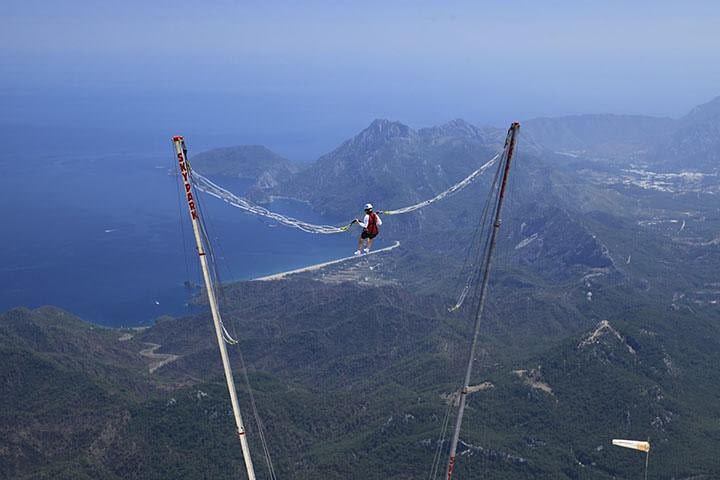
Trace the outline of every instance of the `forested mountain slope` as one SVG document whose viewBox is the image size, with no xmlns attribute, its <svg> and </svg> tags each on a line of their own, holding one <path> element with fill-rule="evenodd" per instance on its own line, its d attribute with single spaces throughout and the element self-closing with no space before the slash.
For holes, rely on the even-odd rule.
<svg viewBox="0 0 720 480">
<path fill-rule="evenodd" d="M 654 478 L 683 478 L 694 474 L 717 475 L 720 469 L 713 451 L 720 408 L 717 404 L 718 316 L 709 309 L 669 311 L 629 297 L 622 289 L 605 286 L 591 304 L 578 295 L 574 311 L 583 327 L 575 334 L 557 336 L 541 348 L 525 349 L 534 340 L 510 341 L 506 336 L 525 327 L 513 321 L 527 316 L 518 302 L 492 300 L 474 384 L 490 383 L 471 397 L 459 477 L 484 470 L 490 478 L 624 478 L 638 472 L 638 460 L 608 447 L 611 436 L 649 436 L 658 446 L 651 467 Z M 415 295 L 396 287 L 362 287 L 349 283 L 336 285 L 302 279 L 273 282 L 242 283 L 227 289 L 226 321 L 240 338 L 277 467 L 285 478 L 414 478 L 426 474 L 448 397 L 458 383 L 466 350 L 469 319 L 448 314 L 444 299 Z M 3 389 L 14 393 L 3 397 L 3 475 L 15 478 L 204 478 L 234 478 L 242 468 L 208 314 L 175 320 L 167 319 L 144 331 L 98 330 L 56 310 L 13 310 L 2 316 L 2 323 L 31 327 L 2 329 L 4 357 L 17 360 L 2 366 Z M 162 345 L 154 352 L 174 355 L 176 359 L 149 374 L 153 359 L 142 355 L 149 345 Z M 68 344 L 65 334 L 69 329 L 82 350 L 52 346 Z M 252 416 L 246 408 L 255 453 L 259 451 Z M 241 401 L 247 407 L 246 389 L 239 380 Z M 231 359 L 239 373 L 239 356 L 231 348 Z M 42 343 L 37 329 L 45 330 Z"/>
<path fill-rule="evenodd" d="M 716 276 L 720 263 L 720 185 L 713 169 L 715 101 L 679 120 L 598 117 L 529 121 L 512 172 L 475 373 L 457 478 L 483 475 L 487 478 L 637 478 L 642 460 L 610 446 L 612 437 L 648 438 L 654 443 L 649 475 L 659 479 L 719 478 L 720 399 L 720 288 Z M 224 287 L 223 316 L 244 353 L 278 470 L 283 478 L 417 478 L 427 474 L 449 397 L 460 383 L 472 313 L 467 306 L 454 313 L 448 312 L 465 280 L 459 275 L 485 203 L 492 172 L 454 196 L 407 216 L 386 216 L 379 242 L 402 241 L 398 249 L 273 282 L 243 282 Z M 15 309 L 0 315 L 0 389 L 0 478 L 237 478 L 243 471 L 209 315 L 200 295 L 193 307 L 202 312 L 175 319 L 163 318 L 144 331 L 97 328 L 55 308 Z M 303 171 L 266 187 L 257 183 L 264 169 L 249 173 L 255 199 L 288 194 L 308 201 L 316 210 L 343 218 L 355 216 L 358 206 L 369 200 L 386 209 L 428 198 L 467 175 L 501 146 L 504 130 L 477 128 L 459 120 L 437 128 L 414 130 L 396 122 L 378 121 Z M 254 451 L 259 452 L 238 352 L 230 349 Z M 697 156 L 677 155 L 662 142 L 681 144 L 701 130 L 703 141 L 691 141 Z"/>
</svg>

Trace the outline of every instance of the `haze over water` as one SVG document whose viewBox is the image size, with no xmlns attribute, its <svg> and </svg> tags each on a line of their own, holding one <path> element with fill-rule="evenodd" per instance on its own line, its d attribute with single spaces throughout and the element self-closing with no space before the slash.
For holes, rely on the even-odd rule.
<svg viewBox="0 0 720 480">
<path fill-rule="evenodd" d="M 13 0 L 4 2 L 0 31 L 0 122 L 12 125 L 107 129 L 132 136 L 125 141 L 140 143 L 182 132 L 196 145 L 263 144 L 294 160 L 312 160 L 379 117 L 394 119 L 416 127 L 439 124 L 460 117 L 473 123 L 505 126 L 508 122 L 542 116 L 589 113 L 636 113 L 676 117 L 718 95 L 720 63 L 714 61 L 720 48 L 717 25 L 720 3 L 710 0 L 625 2 L 621 1 L 483 2 L 343 2 L 127 1 L 121 5 L 83 0 L 68 2 Z"/>
</svg>

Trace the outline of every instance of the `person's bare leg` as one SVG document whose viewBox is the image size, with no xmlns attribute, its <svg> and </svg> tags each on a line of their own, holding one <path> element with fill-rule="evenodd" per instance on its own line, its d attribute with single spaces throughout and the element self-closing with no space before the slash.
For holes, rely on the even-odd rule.
<svg viewBox="0 0 720 480">
<path fill-rule="evenodd" d="M 363 239 L 361 236 L 358 240 L 358 245 L 357 249 L 358 251 L 362 251 L 363 245 Z"/>
<path fill-rule="evenodd" d="M 373 242 L 373 238 L 368 238 L 367 243 L 367 250 L 369 251 L 371 248 Z"/>
</svg>

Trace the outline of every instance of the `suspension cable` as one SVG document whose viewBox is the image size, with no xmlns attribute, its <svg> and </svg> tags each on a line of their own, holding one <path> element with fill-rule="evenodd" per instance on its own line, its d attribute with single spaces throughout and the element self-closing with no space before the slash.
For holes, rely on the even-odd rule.
<svg viewBox="0 0 720 480">
<path fill-rule="evenodd" d="M 237 208 L 249 213 L 270 219 L 283 225 L 299 229 L 308 233 L 325 234 L 345 233 L 349 230 L 353 222 L 339 226 L 313 224 L 274 212 L 253 203 L 247 199 L 239 196 L 218 185 L 196 171 L 192 171 L 194 182 L 196 188 Z M 502 153 L 498 153 L 492 158 L 468 176 L 444 191 L 429 199 L 399 209 L 379 211 L 377 213 L 388 215 L 396 215 L 408 213 L 418 210 L 450 196 L 464 189 L 478 178 L 497 161 Z"/>
</svg>

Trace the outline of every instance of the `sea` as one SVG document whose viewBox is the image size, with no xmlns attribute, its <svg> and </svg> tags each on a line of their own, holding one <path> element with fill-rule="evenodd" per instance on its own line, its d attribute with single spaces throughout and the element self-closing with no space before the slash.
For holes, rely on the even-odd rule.
<svg viewBox="0 0 720 480">
<path fill-rule="evenodd" d="M 131 152 L 114 149 L 118 153 L 22 154 L 3 157 L 0 163 L 0 200 L 3 216 L 0 238 L 0 311 L 19 306 L 33 308 L 44 305 L 58 306 L 90 322 L 111 327 L 135 327 L 148 325 L 162 315 L 180 316 L 191 312 L 189 302 L 201 280 L 187 208 L 181 199 L 174 155 L 169 147 L 165 152 Z M 205 218 L 218 262 L 218 271 L 222 282 L 245 280 L 351 255 L 355 248 L 355 234 L 325 235 L 310 234 L 243 213 L 219 200 L 200 193 Z M 320 217 L 301 201 L 281 200 L 270 205 L 273 210 L 315 223 L 343 223 Z M 246 181 L 212 178 L 219 184 L 241 195 L 249 185 Z"/>
</svg>

